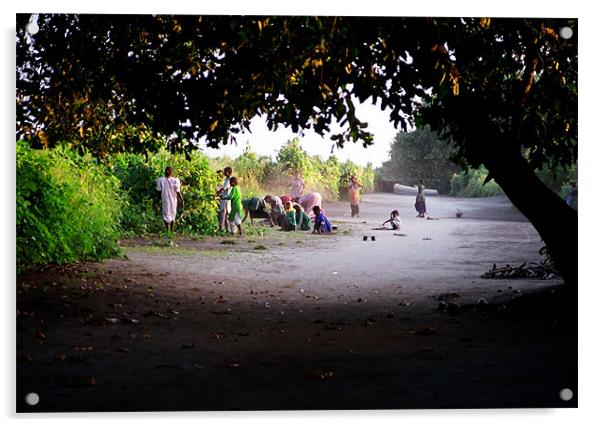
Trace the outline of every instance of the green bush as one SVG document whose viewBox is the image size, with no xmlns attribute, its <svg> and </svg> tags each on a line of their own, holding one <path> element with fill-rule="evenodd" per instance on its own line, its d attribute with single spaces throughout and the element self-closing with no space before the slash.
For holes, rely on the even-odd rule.
<svg viewBox="0 0 602 427">
<path fill-rule="evenodd" d="M 218 203 L 213 196 L 218 185 L 218 176 L 210 166 L 205 156 L 199 152 L 191 154 L 189 160 L 183 155 L 173 155 L 164 150 L 146 157 L 134 154 L 119 154 L 110 159 L 109 167 L 121 183 L 121 188 L 126 193 L 127 202 L 121 224 L 121 229 L 124 235 L 140 235 L 161 232 L 164 228 L 160 211 L 160 203 L 156 189 L 156 180 L 162 176 L 166 167 L 171 166 L 174 171 L 174 176 L 181 180 L 181 192 L 185 202 L 185 210 L 179 210 L 176 220 L 176 231 L 193 235 L 212 234 L 217 230 L 218 222 L 217 215 Z"/>
<path fill-rule="evenodd" d="M 33 150 L 26 143 L 19 141 L 16 148 L 16 158 L 17 180 L 16 186 L 17 254 L 17 268 L 19 272 L 31 266 L 42 264 L 71 262 L 88 259 L 99 259 L 117 255 L 116 241 L 119 236 L 119 222 L 124 201 L 119 191 L 119 182 L 115 177 L 111 176 L 88 155 L 80 156 L 62 146 L 51 150 Z"/>
<path fill-rule="evenodd" d="M 557 193 L 562 198 L 566 201 L 570 188 L 570 182 L 578 182 L 578 172 L 577 163 L 571 166 L 566 168 L 561 167 L 553 168 L 546 166 L 536 171 L 537 176 L 551 189 Z M 577 208 L 577 200 L 575 200 L 572 207 Z"/>
<path fill-rule="evenodd" d="M 452 196 L 467 197 L 489 197 L 504 194 L 502 190 L 495 181 L 491 180 L 485 184 L 485 180 L 489 171 L 482 166 L 477 169 L 469 169 L 460 173 L 456 173 L 452 176 L 450 193 Z"/>
</svg>

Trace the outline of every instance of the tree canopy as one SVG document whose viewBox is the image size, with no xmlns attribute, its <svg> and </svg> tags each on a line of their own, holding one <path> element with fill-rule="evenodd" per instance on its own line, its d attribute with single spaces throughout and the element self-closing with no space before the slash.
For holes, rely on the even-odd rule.
<svg viewBox="0 0 602 427">
<path fill-rule="evenodd" d="M 454 173 L 461 169 L 450 160 L 454 153 L 455 149 L 453 145 L 439 139 L 435 133 L 427 127 L 410 132 L 399 132 L 391 145 L 390 160 L 383 163 L 383 174 L 388 179 L 398 180 L 407 185 L 412 185 L 420 179 L 426 179 L 428 186 L 445 193 L 450 191 L 450 181 Z"/>
<path fill-rule="evenodd" d="M 306 17 L 82 15 L 38 15 L 39 33 L 31 37 L 24 32 L 30 15 L 19 15 L 17 30 L 17 135 L 44 146 L 65 139 L 92 147 L 93 151 L 152 150 L 150 133 L 177 134 L 171 147 L 176 150 L 192 149 L 196 137 L 205 137 L 209 147 L 230 142 L 258 115 L 265 115 L 269 127 L 290 126 L 294 132 L 311 129 L 323 135 L 337 122 L 344 130 L 332 138 L 341 146 L 347 139 L 369 145 L 373 138 L 355 115 L 352 94 L 362 102 L 369 99 L 391 109 L 390 120 L 405 131 L 417 120 L 453 138 L 460 148 L 459 156 L 476 164 L 479 151 L 487 146 L 486 137 L 475 147 L 471 142 L 471 121 L 487 119 L 499 130 L 514 136 L 505 144 L 519 144 L 536 166 L 548 161 L 572 164 L 576 157 L 576 21 L 547 19 Z M 558 35 L 562 26 L 573 28 L 574 36 L 566 41 Z"/>
</svg>

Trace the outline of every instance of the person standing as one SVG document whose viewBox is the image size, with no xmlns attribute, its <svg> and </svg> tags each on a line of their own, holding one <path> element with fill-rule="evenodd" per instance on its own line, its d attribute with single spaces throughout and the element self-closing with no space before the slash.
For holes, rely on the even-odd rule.
<svg viewBox="0 0 602 427">
<path fill-rule="evenodd" d="M 292 179 L 291 180 L 291 184 L 292 198 L 297 198 L 302 196 L 305 188 L 305 184 L 303 179 L 301 176 L 299 171 L 296 171 Z"/>
<path fill-rule="evenodd" d="M 360 193 L 360 189 L 364 186 L 358 182 L 356 176 L 351 176 L 350 183 L 348 188 L 349 192 L 349 197 L 351 209 L 351 217 L 359 217 L 359 209 Z"/>
<path fill-rule="evenodd" d="M 223 169 L 224 180 L 222 186 L 217 190 L 216 195 L 220 198 L 219 205 L 219 233 L 224 229 L 228 232 L 228 226 L 227 217 L 230 212 L 231 208 L 231 202 L 228 198 L 231 190 L 231 186 L 230 181 L 232 173 L 232 167 L 227 167 Z M 231 232 L 234 230 L 230 230 Z"/>
<path fill-rule="evenodd" d="M 418 183 L 417 189 L 418 193 L 416 197 L 415 207 L 418 213 L 417 217 L 424 218 L 426 213 L 425 192 L 426 188 L 425 185 L 424 180 L 420 179 Z"/>
<path fill-rule="evenodd" d="M 236 177 L 232 177 L 229 179 L 231 188 L 229 196 L 228 194 L 228 199 L 231 203 L 231 209 L 229 214 L 228 219 L 230 223 L 230 232 L 233 236 L 234 232 L 234 226 L 236 226 L 239 232 L 239 236 L 243 236 L 242 223 L 243 213 L 242 196 L 240 188 L 238 185 L 238 181 Z"/>
<path fill-rule="evenodd" d="M 176 218 L 178 201 L 179 199 L 184 209 L 184 201 L 180 191 L 180 180 L 172 176 L 173 174 L 173 169 L 168 166 L 165 170 L 165 176 L 156 180 L 156 189 L 162 204 L 162 218 L 165 224 L 167 231 L 173 232 L 174 224 Z"/>
</svg>

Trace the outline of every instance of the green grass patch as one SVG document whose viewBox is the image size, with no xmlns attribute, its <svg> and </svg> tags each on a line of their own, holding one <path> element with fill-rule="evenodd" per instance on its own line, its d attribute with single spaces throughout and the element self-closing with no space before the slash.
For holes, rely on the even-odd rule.
<svg viewBox="0 0 602 427">
<path fill-rule="evenodd" d="M 170 255 L 185 256 L 192 256 L 197 254 L 200 252 L 198 250 L 189 248 L 185 248 L 177 246 L 166 246 L 144 245 L 140 245 L 138 246 L 129 246 L 123 247 L 124 251 L 137 253 L 154 254 Z"/>
</svg>

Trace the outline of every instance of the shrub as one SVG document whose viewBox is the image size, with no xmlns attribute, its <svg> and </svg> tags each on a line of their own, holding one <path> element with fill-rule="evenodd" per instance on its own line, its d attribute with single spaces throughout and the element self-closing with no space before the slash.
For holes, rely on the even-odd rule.
<svg viewBox="0 0 602 427">
<path fill-rule="evenodd" d="M 504 194 L 499 185 L 492 180 L 486 183 L 484 183 L 488 173 L 487 169 L 482 166 L 477 169 L 469 169 L 460 173 L 455 173 L 452 177 L 450 194 L 454 196 L 465 197 L 486 197 Z"/>
<path fill-rule="evenodd" d="M 88 259 L 99 259 L 117 255 L 116 241 L 119 236 L 119 222 L 124 201 L 119 191 L 119 182 L 115 177 L 111 176 L 88 155 L 81 156 L 61 146 L 51 150 L 33 150 L 26 143 L 19 141 L 16 148 L 17 183 L 16 187 L 17 251 L 17 268 L 19 272 L 31 266 L 42 264 L 71 262 Z"/>
<path fill-rule="evenodd" d="M 146 157 L 134 154 L 119 154 L 110 159 L 109 167 L 121 183 L 121 187 L 127 198 L 127 203 L 121 223 L 121 229 L 124 235 L 137 235 L 161 232 L 164 228 L 160 212 L 160 203 L 156 189 L 156 180 L 163 175 L 166 167 L 171 166 L 174 171 L 174 176 L 180 179 L 182 195 L 185 201 L 185 211 L 179 211 L 176 220 L 176 231 L 194 235 L 215 233 L 218 225 L 217 212 L 219 203 L 213 196 L 218 184 L 218 176 L 210 166 L 205 156 L 198 152 L 191 154 L 189 160 L 183 155 L 173 155 L 164 150 Z"/>
</svg>

